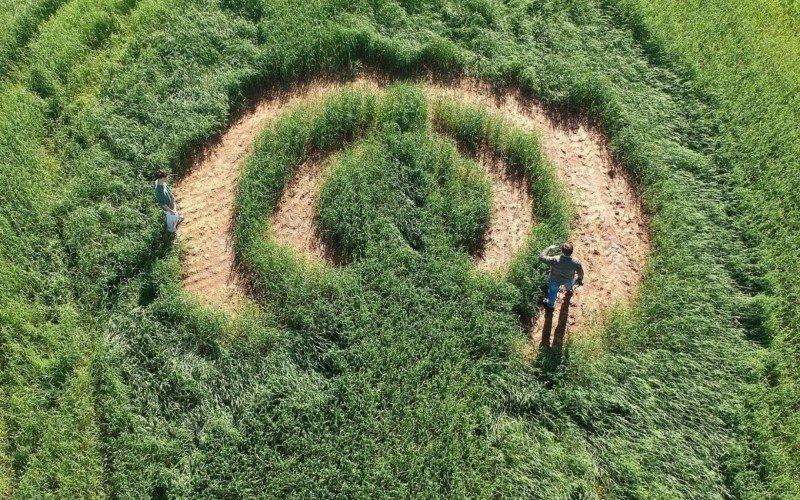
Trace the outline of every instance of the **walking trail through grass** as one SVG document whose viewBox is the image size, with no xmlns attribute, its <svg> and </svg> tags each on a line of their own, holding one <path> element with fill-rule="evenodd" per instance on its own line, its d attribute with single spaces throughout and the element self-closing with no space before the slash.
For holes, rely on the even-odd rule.
<svg viewBox="0 0 800 500">
<path fill-rule="evenodd" d="M 448 86 L 430 82 L 424 87 L 430 98 L 448 97 L 480 104 L 499 111 L 514 124 L 539 135 L 545 153 L 573 198 L 575 213 L 570 237 L 586 270 L 586 285 L 577 291 L 570 304 L 557 303 L 557 321 L 553 343 L 563 339 L 566 329 L 578 330 L 588 323 L 601 322 L 608 306 L 631 298 L 641 280 L 650 246 L 647 224 L 634 188 L 610 156 L 605 137 L 584 119 L 551 113 L 515 92 L 498 93 L 488 85 L 464 81 Z M 181 228 L 186 247 L 183 262 L 185 288 L 211 304 L 233 312 L 242 302 L 243 294 L 237 274 L 231 234 L 233 224 L 236 187 L 241 168 L 261 130 L 282 111 L 304 99 L 315 99 L 343 85 L 327 81 L 315 81 L 299 87 L 266 96 L 248 109 L 215 141 L 200 151 L 175 189 L 185 220 Z M 533 226 L 533 200 L 521 180 L 515 179 L 504 171 L 502 161 L 482 155 L 479 160 L 492 184 L 493 207 L 482 250 L 474 259 L 475 267 L 487 272 L 502 272 L 524 244 Z M 315 261 L 334 260 L 333 252 L 319 237 L 314 220 L 315 199 L 323 181 L 327 162 L 325 158 L 316 158 L 301 166 L 283 194 L 271 221 L 273 237 Z M 543 341 L 549 343 L 551 325 L 541 315 L 534 320 L 534 329 L 544 324 Z M 361 78 L 351 84 L 377 89 L 381 86 L 377 80 Z"/>
</svg>

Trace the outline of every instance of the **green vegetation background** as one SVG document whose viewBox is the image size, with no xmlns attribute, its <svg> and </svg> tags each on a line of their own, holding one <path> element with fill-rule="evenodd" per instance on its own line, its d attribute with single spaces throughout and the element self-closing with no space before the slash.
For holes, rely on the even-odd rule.
<svg viewBox="0 0 800 500">
<path fill-rule="evenodd" d="M 661 13 L 642 4 L 569 0 L 439 2 L 327 1 L 32 0 L 0 4 L 0 370 L 0 495 L 30 498 L 209 496 L 446 496 L 699 498 L 797 496 L 796 425 L 797 377 L 797 287 L 790 274 L 797 266 L 796 195 L 797 117 L 776 104 L 791 101 L 792 58 L 779 53 L 791 44 L 791 11 L 769 31 L 738 29 L 741 19 L 691 24 L 684 37 Z M 320 72 L 349 73 L 366 64 L 400 77 L 422 69 L 445 74 L 463 72 L 520 88 L 551 105 L 595 116 L 612 139 L 612 146 L 641 184 L 653 217 L 654 247 L 648 274 L 635 308 L 618 313 L 602 336 L 588 337 L 529 366 L 515 362 L 514 345 L 525 337 L 518 325 L 519 303 L 536 300 L 529 287 L 472 276 L 462 252 L 428 251 L 384 262 L 366 255 L 341 279 L 295 273 L 288 264 L 281 278 L 297 280 L 296 294 L 278 301 L 265 292 L 262 307 L 233 321 L 199 305 L 179 290 L 177 251 L 166 244 L 149 182 L 153 169 L 164 164 L 177 171 L 193 148 L 218 132 L 253 89 L 300 80 Z M 771 53 L 787 77 L 764 80 L 766 71 L 747 51 L 749 35 Z M 677 19 L 702 19 L 670 3 Z M 733 66 L 751 77 L 736 81 Z M 703 50 L 708 38 L 725 42 Z"/>
<path fill-rule="evenodd" d="M 775 496 L 799 497 L 800 457 L 800 313 L 800 282 L 796 278 L 800 265 L 800 4 L 794 0 L 744 1 L 658 1 L 621 0 L 620 15 L 637 33 L 651 56 L 670 65 L 700 85 L 714 109 L 716 129 L 713 158 L 725 176 L 730 191 L 728 212 L 751 250 L 747 265 L 751 268 L 742 283 L 749 294 L 754 295 L 759 321 L 749 327 L 751 334 L 770 350 L 760 375 L 769 388 L 754 401 L 753 430 L 758 436 L 751 445 L 757 448 L 766 469 L 761 472 L 775 478 L 769 493 Z"/>
</svg>

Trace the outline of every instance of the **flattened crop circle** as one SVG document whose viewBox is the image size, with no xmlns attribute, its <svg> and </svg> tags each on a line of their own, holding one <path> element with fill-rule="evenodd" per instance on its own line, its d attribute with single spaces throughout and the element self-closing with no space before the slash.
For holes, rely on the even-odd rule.
<svg viewBox="0 0 800 500">
<path fill-rule="evenodd" d="M 481 244 L 472 249 L 475 269 L 490 271 L 516 285 L 523 299 L 520 310 L 524 315 L 536 316 L 536 303 L 545 276 L 535 259 L 541 247 L 570 238 L 590 278 L 569 312 L 568 324 L 578 327 L 588 318 L 600 319 L 607 305 L 633 296 L 649 253 L 649 233 L 637 196 L 622 169 L 611 161 L 604 136 L 577 117 L 564 122 L 563 116 L 553 116 L 516 92 L 501 92 L 474 82 L 455 82 L 444 88 L 431 83 L 418 86 L 428 98 L 426 113 L 429 132 L 454 139 L 461 153 L 479 161 L 492 184 L 493 198 L 489 227 Z M 419 115 L 419 111 L 385 100 L 386 90 L 374 79 L 359 80 L 347 85 L 324 82 L 311 84 L 263 101 L 233 124 L 215 145 L 207 151 L 177 187 L 178 202 L 187 215 L 182 231 L 188 243 L 184 263 L 186 289 L 230 311 L 242 298 L 238 270 L 246 267 L 258 286 L 282 293 L 280 287 L 289 283 L 310 283 L 338 269 L 341 257 L 323 236 L 314 220 L 315 207 L 330 160 L 380 120 L 401 123 Z M 603 274 L 623 272 L 629 275 L 625 283 L 602 279 Z M 251 146 L 266 124 L 266 132 L 260 134 L 253 156 Z M 244 171 L 239 191 L 235 190 L 240 171 Z M 228 220 L 234 229 L 228 237 Z M 290 114 L 305 119 L 288 120 Z"/>
<path fill-rule="evenodd" d="M 351 206 L 322 212 L 330 220 L 337 215 L 340 231 L 332 230 L 334 242 L 313 224 L 314 208 L 329 155 L 360 138 L 393 126 L 403 133 L 439 134 L 456 142 L 460 150 L 480 160 L 493 184 L 493 192 L 511 186 L 510 196 L 521 200 L 529 222 L 516 234 L 524 236 L 505 260 L 494 258 L 495 269 L 510 265 L 507 276 L 516 284 L 526 289 L 526 296 L 537 296 L 536 249 L 547 242 L 566 238 L 570 214 L 565 192 L 544 160 L 536 136 L 509 123 L 500 116 L 479 106 L 468 106 L 449 99 L 429 99 L 419 87 L 400 86 L 384 92 L 350 88 L 331 94 L 321 101 L 303 104 L 279 119 L 260 139 L 241 179 L 237 207 L 236 246 L 245 265 L 254 273 L 259 284 L 266 282 L 277 292 L 283 274 L 297 279 L 307 273 L 331 271 L 325 266 L 314 265 L 326 258 L 336 264 L 364 249 L 360 237 L 392 240 L 392 227 L 414 250 L 420 250 L 429 236 L 413 224 L 414 208 L 431 206 L 430 193 L 416 200 L 421 185 L 396 185 L 399 191 L 397 202 L 382 213 L 366 214 Z M 456 198 L 461 191 L 464 195 L 459 203 L 443 203 L 438 218 L 444 230 L 452 233 L 455 245 L 475 252 L 473 260 L 479 268 L 492 271 L 492 265 L 482 265 L 487 246 L 486 235 L 491 233 L 488 205 L 481 213 L 480 188 L 473 181 L 470 193 L 463 179 L 451 190 L 437 190 L 435 198 Z M 447 149 L 446 142 L 433 146 L 422 140 L 427 149 L 423 151 L 433 170 L 438 168 L 430 158 Z M 393 169 L 398 169 L 403 161 L 409 164 L 422 161 L 400 150 L 390 161 L 395 161 Z M 445 175 L 432 171 L 424 173 L 444 185 L 453 172 L 464 168 L 451 166 Z M 403 140 L 371 145 L 389 151 Z M 389 187 L 399 173 L 387 169 L 385 175 Z M 382 200 L 388 205 L 393 193 L 385 190 Z M 392 220 L 388 226 L 372 225 L 373 221 Z M 403 178 L 421 174 L 411 167 Z M 369 185 L 353 195 L 363 197 Z M 380 233 L 372 227 L 390 227 Z M 492 214 L 499 212 L 495 198 Z M 298 258 L 301 253 L 311 254 L 311 258 Z M 404 196 L 410 209 L 404 213 Z M 296 237 L 285 245 L 287 235 Z M 525 206 L 525 199 L 536 201 Z"/>
</svg>

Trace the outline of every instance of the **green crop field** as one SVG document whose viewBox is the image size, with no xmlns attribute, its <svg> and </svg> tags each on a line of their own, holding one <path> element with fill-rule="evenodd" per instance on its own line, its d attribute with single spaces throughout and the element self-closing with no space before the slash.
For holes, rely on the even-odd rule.
<svg viewBox="0 0 800 500">
<path fill-rule="evenodd" d="M 800 498 L 800 143 L 800 7 L 790 0 L 745 1 L 605 0 L 467 0 L 454 2 L 334 0 L 0 0 L 0 498 L 753 498 Z M 456 89 L 474 81 L 520 95 L 558 117 L 591 123 L 608 138 L 608 149 L 635 187 L 650 226 L 648 262 L 632 301 L 610 307 L 605 322 L 569 337 L 563 345 L 527 347 L 547 271 L 537 260 L 540 249 L 574 235 L 581 207 L 547 153 L 547 137 L 486 106 L 425 91 L 429 83 Z M 233 311 L 210 304 L 183 286 L 190 241 L 168 237 L 151 185 L 158 167 L 181 179 L 190 174 L 199 156 L 264 95 L 297 97 L 256 131 L 235 183 L 231 250 L 246 286 L 246 303 Z M 472 263 L 492 222 L 494 188 L 481 168 L 486 155 L 498 160 L 532 197 L 534 226 L 504 272 L 482 272 Z M 312 262 L 273 238 L 270 220 L 298 171 L 310 160 L 327 164 L 313 214 L 322 238 L 338 252 L 336 264 Z M 363 75 L 383 81 L 381 87 L 337 85 L 323 95 L 303 95 L 296 90 L 313 81 L 348 82 Z M 587 281 L 627 281 L 627 274 L 599 276 L 587 268 Z"/>
</svg>

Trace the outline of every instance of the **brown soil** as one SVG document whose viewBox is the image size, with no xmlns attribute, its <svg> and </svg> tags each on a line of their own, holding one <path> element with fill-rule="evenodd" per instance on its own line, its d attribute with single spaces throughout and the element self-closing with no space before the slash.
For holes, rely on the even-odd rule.
<svg viewBox="0 0 800 500">
<path fill-rule="evenodd" d="M 290 92 L 277 92 L 268 96 L 244 112 L 219 138 L 197 153 L 191 162 L 186 175 L 181 178 L 174 188 L 180 213 L 186 218 L 178 230 L 185 241 L 187 250 L 183 257 L 184 287 L 206 302 L 230 311 L 236 309 L 243 301 L 242 284 L 236 271 L 231 235 L 235 202 L 235 193 L 242 164 L 250 154 L 255 140 L 266 125 L 284 109 L 305 99 L 317 97 L 325 89 L 318 85 L 312 84 L 294 89 Z"/>
<path fill-rule="evenodd" d="M 516 254 L 522 250 L 530 235 L 534 224 L 533 211 L 533 201 L 526 184 L 525 180 L 509 173 L 504 162 L 488 153 L 480 154 L 479 161 L 491 183 L 492 189 L 492 209 L 490 215 L 489 227 L 485 233 L 482 248 L 473 260 L 474 266 L 484 271 L 501 271 L 505 269 Z"/>
<path fill-rule="evenodd" d="M 339 259 L 334 249 L 328 247 L 320 236 L 314 220 L 316 198 L 320 190 L 329 161 L 312 158 L 304 163 L 299 167 L 292 180 L 285 188 L 274 212 L 271 218 L 271 229 L 273 237 L 279 242 L 292 248 L 300 254 L 309 257 L 311 261 L 319 262 L 325 260 L 338 263 Z"/>
<path fill-rule="evenodd" d="M 612 304 L 630 299 L 641 279 L 650 245 L 647 227 L 636 192 L 620 167 L 613 162 L 603 135 L 585 120 L 555 115 L 513 92 L 499 96 L 489 87 L 467 81 L 446 86 L 430 83 L 425 88 L 431 93 L 477 102 L 496 109 L 514 123 L 540 135 L 545 155 L 550 159 L 575 201 L 576 214 L 570 238 L 575 247 L 575 256 L 583 262 L 586 273 L 586 285 L 578 289 L 570 301 L 560 300 L 556 307 L 559 321 L 553 336 L 557 342 L 571 330 L 602 322 L 604 311 Z M 188 174 L 175 187 L 180 208 L 186 219 L 180 229 L 188 250 L 183 262 L 186 288 L 212 304 L 231 309 L 241 302 L 242 294 L 236 278 L 230 234 L 236 184 L 241 166 L 260 130 L 283 109 L 302 99 L 314 97 L 335 89 L 339 84 L 322 82 L 309 84 L 290 93 L 268 96 L 252 109 L 247 111 L 193 163 Z M 507 176 L 502 166 L 481 158 L 493 186 L 494 206 L 482 254 L 475 259 L 476 267 L 483 270 L 501 270 L 522 247 L 532 227 L 532 201 L 521 183 Z M 271 221 L 275 239 L 316 258 L 330 258 L 329 252 L 318 238 L 313 222 L 315 193 L 319 191 L 325 162 L 310 161 L 302 166 L 284 193 Z M 541 314 L 532 321 L 536 337 L 542 324 L 542 341 L 550 344 L 552 319 Z M 356 84 L 377 88 L 375 80 L 358 80 Z"/>
</svg>

